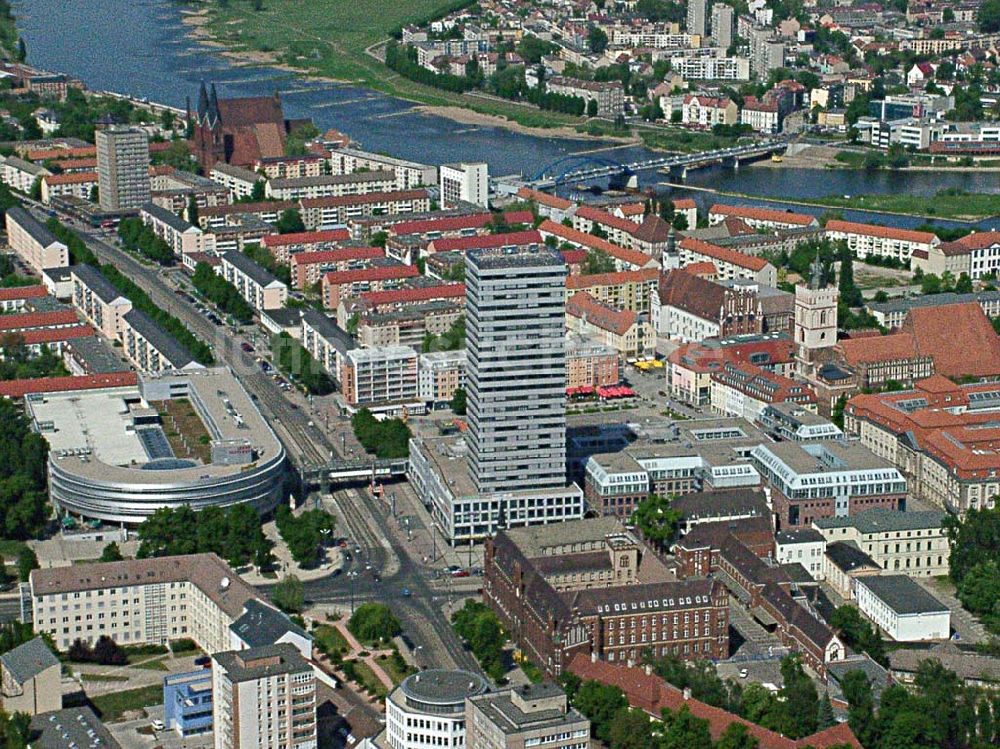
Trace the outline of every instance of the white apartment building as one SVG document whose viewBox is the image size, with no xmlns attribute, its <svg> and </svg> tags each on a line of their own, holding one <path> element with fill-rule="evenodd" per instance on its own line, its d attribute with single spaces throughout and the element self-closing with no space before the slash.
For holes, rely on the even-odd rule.
<svg viewBox="0 0 1000 749">
<path fill-rule="evenodd" d="M 803 566 L 814 580 L 821 580 L 825 579 L 824 570 L 824 559 L 827 543 L 822 534 L 811 528 L 780 530 L 775 535 L 775 559 L 780 564 L 791 564 L 798 563 Z"/>
<path fill-rule="evenodd" d="M 43 167 L 15 156 L 11 155 L 2 160 L 2 181 L 10 188 L 26 194 L 30 192 L 35 181 L 51 174 L 51 172 Z"/>
<path fill-rule="evenodd" d="M 317 745 L 316 714 L 316 677 L 312 666 L 291 643 L 283 643 L 241 650 L 214 653 L 212 660 L 214 749 L 315 749 Z"/>
<path fill-rule="evenodd" d="M 350 174 L 317 176 L 268 180 L 266 187 L 266 196 L 271 200 L 294 200 L 366 194 L 376 192 L 386 192 L 394 190 L 396 186 L 396 177 L 395 172 L 383 170 Z"/>
<path fill-rule="evenodd" d="M 228 649 L 230 645 L 230 625 L 243 614 L 246 603 L 256 597 L 253 589 L 242 580 L 215 554 L 188 555 L 38 569 L 32 572 L 26 585 L 31 598 L 31 617 L 35 631 L 49 633 L 60 650 L 67 650 L 77 638 L 91 645 L 105 634 L 120 644 L 165 644 L 172 639 L 191 638 L 206 652 Z"/>
<path fill-rule="evenodd" d="M 137 309 L 133 309 L 122 316 L 122 330 L 120 338 L 126 356 L 135 367 L 144 372 L 155 374 L 160 374 L 170 371 L 177 371 L 203 368 L 173 336 L 168 334 L 146 313 Z"/>
<path fill-rule="evenodd" d="M 445 404 L 451 400 L 458 388 L 464 388 L 466 383 L 467 352 L 463 349 L 453 351 L 438 351 L 421 354 L 418 363 L 418 397 L 428 404 Z"/>
<path fill-rule="evenodd" d="M 46 268 L 61 268 L 69 266 L 69 255 L 67 245 L 60 241 L 28 211 L 18 205 L 7 210 L 5 219 L 9 246 L 20 258 L 36 272 L 40 273 Z"/>
<path fill-rule="evenodd" d="M 219 162 L 213 168 L 209 174 L 211 180 L 223 186 L 229 191 L 230 199 L 234 202 L 241 199 L 251 197 L 256 182 L 266 179 L 258 173 L 240 166 Z"/>
<path fill-rule="evenodd" d="M 902 262 L 908 261 L 916 249 L 926 253 L 941 242 L 934 233 L 838 220 L 829 220 L 825 228 L 826 237 L 834 241 L 841 240 L 846 241 L 849 249 L 859 258 L 863 259 L 871 255 L 896 259 Z"/>
<path fill-rule="evenodd" d="M 602 82 L 555 76 L 546 82 L 546 92 L 582 99 L 588 103 L 592 100 L 596 102 L 598 116 L 606 117 L 621 114 L 624 109 L 624 87 L 619 81 Z"/>
<path fill-rule="evenodd" d="M 302 310 L 301 327 L 301 344 L 320 365 L 338 382 L 347 352 L 357 347 L 356 341 L 333 320 L 320 311 L 308 307 Z"/>
<path fill-rule="evenodd" d="M 150 226 L 155 234 L 166 242 L 172 249 L 175 256 L 180 257 L 191 253 L 214 252 L 215 248 L 215 234 L 207 234 L 200 228 L 189 223 L 174 213 L 153 203 L 148 203 L 140 210 L 140 217 L 145 225 Z"/>
<path fill-rule="evenodd" d="M 362 169 L 370 171 L 389 171 L 394 173 L 396 179 L 395 190 L 408 190 L 437 184 L 437 168 L 431 165 L 427 165 L 379 154 L 348 148 L 331 150 L 329 160 L 332 175 L 352 174 Z"/>
<path fill-rule="evenodd" d="M 812 526 L 830 543 L 841 541 L 854 543 L 884 570 L 915 577 L 934 577 L 948 574 L 949 543 L 943 527 L 946 514 L 939 511 L 917 511 L 903 512 L 872 508 L 852 516 L 816 519 Z"/>
<path fill-rule="evenodd" d="M 738 117 L 738 106 L 731 100 L 724 97 L 714 97 L 702 95 L 686 95 L 682 105 L 682 123 L 689 125 L 696 125 L 708 128 L 718 125 L 732 125 L 737 123 Z"/>
<path fill-rule="evenodd" d="M 906 575 L 872 575 L 855 578 L 855 590 L 858 607 L 864 615 L 894 640 L 903 642 L 933 640 L 947 640 L 950 636 L 950 609 Z"/>
<path fill-rule="evenodd" d="M 404 408 L 416 412 L 422 411 L 422 403 L 418 395 L 418 354 L 413 348 L 406 346 L 389 346 L 383 347 L 349 350 L 344 356 L 340 374 L 341 392 L 348 407 L 354 409 L 367 407 L 374 412 L 401 412 Z"/>
<path fill-rule="evenodd" d="M 777 269 L 769 262 L 761 257 L 744 253 L 690 237 L 684 239 L 677 244 L 679 267 L 683 268 L 694 263 L 709 262 L 715 266 L 717 280 L 746 279 L 772 288 L 777 286 Z"/>
<path fill-rule="evenodd" d="M 124 330 L 124 316 L 132 310 L 132 302 L 127 298 L 94 267 L 86 264 L 74 265 L 71 270 L 72 296 L 73 304 L 78 313 L 104 336 L 110 340 L 119 340 Z"/>
<path fill-rule="evenodd" d="M 237 250 L 221 254 L 221 275 L 237 289 L 242 297 L 257 311 L 278 309 L 285 306 L 288 293 L 287 286 L 243 253 Z"/>
<path fill-rule="evenodd" d="M 455 207 L 457 203 L 464 202 L 489 208 L 489 183 L 488 164 L 483 162 L 466 163 L 445 164 L 440 166 L 440 185 L 441 209 L 447 209 Z"/>
<path fill-rule="evenodd" d="M 490 687 L 482 677 L 470 672 L 432 669 L 419 672 L 409 677 L 389 695 L 386 701 L 385 744 L 393 749 L 423 749 L 428 746 L 443 749 L 465 749 L 467 730 L 465 709 L 466 699 L 487 693 Z"/>
<path fill-rule="evenodd" d="M 718 80 L 747 81 L 750 77 L 749 58 L 739 57 L 684 56 L 671 57 L 671 71 L 688 80 Z"/>
</svg>

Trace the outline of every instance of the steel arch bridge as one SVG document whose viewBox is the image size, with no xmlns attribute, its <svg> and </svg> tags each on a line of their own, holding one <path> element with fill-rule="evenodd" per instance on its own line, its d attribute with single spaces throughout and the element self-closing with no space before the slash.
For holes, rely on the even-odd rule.
<svg viewBox="0 0 1000 749">
<path fill-rule="evenodd" d="M 571 173 L 580 171 L 585 167 L 592 167 L 612 169 L 624 172 L 629 171 L 626 165 L 619 162 L 588 154 L 570 154 L 554 161 L 544 166 L 531 178 L 532 183 L 547 178 L 560 179 Z"/>
</svg>

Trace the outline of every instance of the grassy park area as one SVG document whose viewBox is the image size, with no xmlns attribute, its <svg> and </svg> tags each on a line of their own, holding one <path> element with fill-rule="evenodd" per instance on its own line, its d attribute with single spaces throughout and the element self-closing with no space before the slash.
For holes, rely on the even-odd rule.
<svg viewBox="0 0 1000 749">
<path fill-rule="evenodd" d="M 967 193 L 959 190 L 948 189 L 929 196 L 900 193 L 845 196 L 829 196 L 822 198 L 797 198 L 800 202 L 836 208 L 842 208 L 881 211 L 944 219 L 975 220 L 994 216 L 1000 214 L 1000 194 Z"/>
<path fill-rule="evenodd" d="M 410 0 L 400 3 L 377 0 L 266 0 L 257 11 L 250 0 L 232 0 L 228 4 L 215 3 L 199 6 L 207 11 L 208 22 L 204 26 L 214 40 L 251 62 L 275 62 L 315 75 L 357 83 L 382 92 L 434 106 L 456 106 L 486 114 L 506 117 L 528 127 L 556 127 L 580 122 L 580 118 L 472 95 L 457 94 L 422 85 L 400 76 L 365 52 L 368 48 L 385 40 L 402 26 L 436 17 L 457 6 L 455 0 Z"/>
</svg>

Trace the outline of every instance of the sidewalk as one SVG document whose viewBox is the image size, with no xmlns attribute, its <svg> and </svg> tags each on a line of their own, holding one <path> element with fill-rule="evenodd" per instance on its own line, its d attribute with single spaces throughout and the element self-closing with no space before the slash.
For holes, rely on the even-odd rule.
<svg viewBox="0 0 1000 749">
<path fill-rule="evenodd" d="M 407 481 L 387 486 L 386 493 L 395 492 L 396 518 L 389 521 L 394 527 L 394 532 L 406 541 L 414 561 L 432 569 L 443 569 L 450 566 L 456 566 L 465 569 L 469 567 L 469 549 L 467 545 L 455 548 L 450 545 L 437 527 L 433 523 L 430 513 L 416 497 L 411 485 Z M 471 567 L 482 566 L 483 558 L 483 547 L 480 542 L 473 547 Z M 409 518 L 409 527 L 407 528 L 404 518 Z"/>
</svg>

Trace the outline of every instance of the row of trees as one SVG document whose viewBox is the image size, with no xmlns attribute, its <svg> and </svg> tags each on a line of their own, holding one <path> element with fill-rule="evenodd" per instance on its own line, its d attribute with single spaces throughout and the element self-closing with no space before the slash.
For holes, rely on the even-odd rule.
<svg viewBox="0 0 1000 749">
<path fill-rule="evenodd" d="M 463 607 L 452 615 L 452 622 L 456 632 L 469 646 L 483 670 L 495 681 L 502 680 L 506 671 L 503 658 L 503 648 L 506 641 L 506 636 L 495 613 L 484 603 L 467 598 Z"/>
<path fill-rule="evenodd" d="M 252 563 L 262 571 L 269 571 L 274 566 L 273 543 L 264 535 L 260 518 L 255 510 L 247 504 L 237 504 L 226 508 L 209 506 L 196 513 L 190 506 L 158 509 L 140 525 L 137 532 L 140 543 L 137 556 L 143 558 L 211 552 L 216 553 L 235 568 Z"/>
<path fill-rule="evenodd" d="M 138 253 L 147 258 L 162 265 L 172 265 L 175 259 L 172 248 L 139 218 L 124 218 L 119 222 L 118 234 L 125 248 Z"/>
<path fill-rule="evenodd" d="M 402 47 L 394 40 L 390 40 L 385 49 L 385 64 L 390 68 L 404 77 L 422 84 L 457 93 L 463 93 L 474 88 L 476 84 L 473 78 L 464 75 L 458 76 L 446 73 L 435 73 L 417 63 L 417 51 L 411 46 Z"/>
<path fill-rule="evenodd" d="M 73 642 L 67 652 L 67 659 L 72 662 L 85 663 L 94 663 L 102 665 L 123 666 L 128 664 L 128 659 L 126 651 L 107 635 L 102 635 L 92 647 L 78 638 Z"/>
<path fill-rule="evenodd" d="M 315 567 L 321 559 L 324 535 L 329 537 L 335 526 L 335 518 L 324 510 L 316 509 L 308 510 L 295 517 L 287 505 L 283 504 L 275 512 L 276 525 L 294 560 L 303 567 Z"/>
<path fill-rule="evenodd" d="M 397 418 L 391 419 L 377 420 L 369 409 L 365 408 L 358 411 L 351 419 L 352 427 L 355 435 L 366 451 L 380 458 L 402 458 L 409 456 L 409 440 L 412 434 L 405 422 Z"/>
<path fill-rule="evenodd" d="M 205 262 L 198 262 L 192 280 L 194 287 L 222 311 L 236 319 L 241 324 L 248 324 L 253 321 L 254 309 L 240 294 L 237 288 L 231 283 L 215 272 L 212 266 Z"/>
<path fill-rule="evenodd" d="M 24 539 L 35 537 L 43 530 L 48 516 L 47 495 L 47 471 L 48 445 L 45 439 L 34 431 L 24 412 L 7 399 L 0 400 L 0 531 L 5 538 Z"/>
<path fill-rule="evenodd" d="M 945 528 L 951 549 L 949 560 L 949 575 L 957 587 L 957 594 L 964 607 L 976 614 L 991 631 L 1000 634 L 1000 504 L 992 508 L 970 509 L 962 519 L 950 514 L 945 518 Z"/>
<path fill-rule="evenodd" d="M 107 280 L 132 302 L 133 308 L 141 310 L 148 315 L 180 344 L 197 361 L 206 366 L 214 363 L 214 358 L 210 346 L 198 338 L 179 320 L 161 307 L 153 303 L 145 291 L 111 264 L 101 265 L 97 257 L 76 233 L 53 217 L 47 220 L 47 227 L 58 239 L 66 244 L 73 264 L 88 264 L 98 269 Z"/>
<path fill-rule="evenodd" d="M 0 363 L 0 380 L 27 379 L 68 375 L 68 371 L 64 365 L 60 356 L 51 351 L 48 347 L 43 347 L 38 355 L 32 355 L 25 343 L 23 333 L 9 333 L 0 336 L 0 350 L 4 356 Z"/>
<path fill-rule="evenodd" d="M 292 380 L 298 383 L 308 392 L 314 395 L 327 395 L 333 392 L 335 388 L 333 381 L 320 364 L 314 359 L 310 353 L 285 331 L 271 338 L 271 350 L 278 368 Z"/>
</svg>

